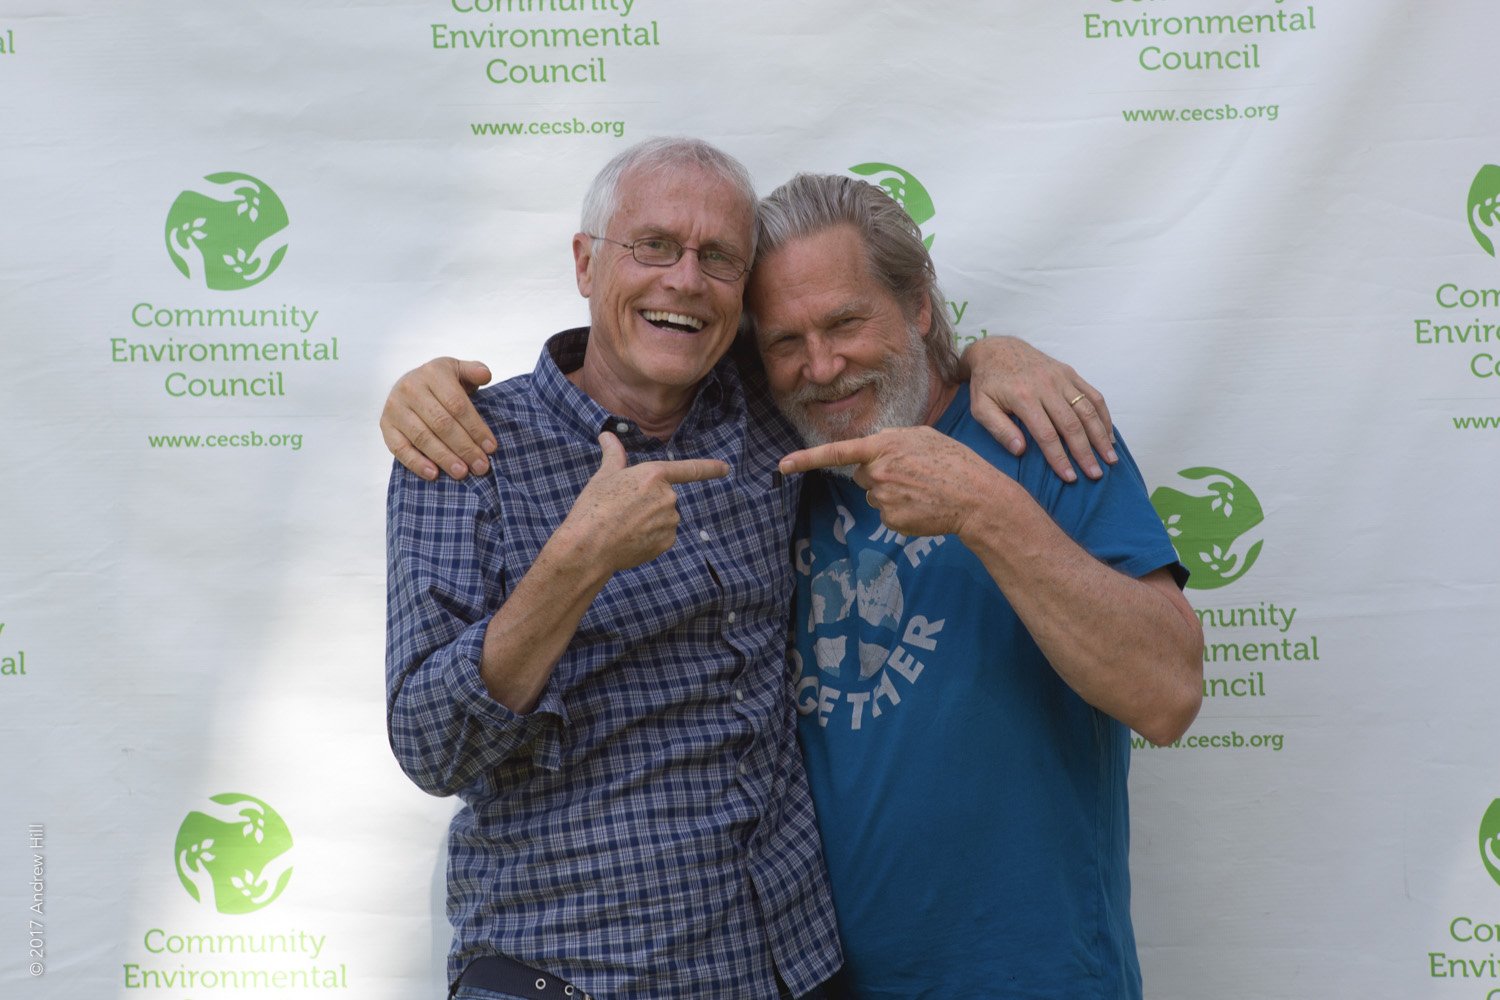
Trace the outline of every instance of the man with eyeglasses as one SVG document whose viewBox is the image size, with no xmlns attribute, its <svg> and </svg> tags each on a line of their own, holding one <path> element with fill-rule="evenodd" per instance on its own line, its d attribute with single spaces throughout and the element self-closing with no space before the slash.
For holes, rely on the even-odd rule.
<svg viewBox="0 0 1500 1000">
<path fill-rule="evenodd" d="M 457 997 L 762 998 L 816 997 L 841 960 L 828 882 L 795 732 L 795 709 L 785 665 L 788 615 L 795 589 L 787 552 L 797 510 L 798 483 L 776 469 L 798 439 L 776 414 L 757 366 L 730 357 L 755 240 L 755 193 L 741 165 L 703 142 L 676 139 L 645 142 L 616 157 L 593 182 L 573 244 L 577 287 L 589 299 L 590 325 L 552 337 L 533 372 L 477 393 L 477 414 L 505 445 L 482 475 L 431 479 L 397 468 L 388 495 L 388 716 L 391 745 L 403 769 L 425 791 L 464 799 L 450 829 L 448 914 L 455 933 L 447 971 Z M 1102 428 L 1103 401 L 1065 367 L 1052 363 L 1043 378 L 1065 377 Z"/>
</svg>

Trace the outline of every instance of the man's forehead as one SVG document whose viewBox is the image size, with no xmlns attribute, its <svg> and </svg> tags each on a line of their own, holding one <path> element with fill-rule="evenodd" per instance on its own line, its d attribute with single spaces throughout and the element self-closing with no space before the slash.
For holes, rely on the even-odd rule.
<svg viewBox="0 0 1500 1000">
<path fill-rule="evenodd" d="M 799 323 L 809 319 L 823 326 L 847 317 L 874 314 L 889 308 L 905 314 L 909 309 L 872 273 L 867 243 L 855 227 L 841 225 L 787 238 L 782 244 L 759 258 L 752 272 L 746 296 L 755 304 L 763 333 L 782 322 Z"/>
<path fill-rule="evenodd" d="M 765 256 L 771 260 L 795 261 L 800 266 L 813 259 L 850 274 L 868 269 L 869 253 L 865 239 L 855 225 L 840 223 L 787 237 Z"/>
<path fill-rule="evenodd" d="M 752 273 L 752 286 L 773 297 L 777 289 L 791 282 L 808 291 L 827 289 L 834 285 L 865 286 L 870 279 L 867 250 L 864 241 L 852 226 L 835 226 L 789 237 L 772 251 L 762 251 Z"/>
<path fill-rule="evenodd" d="M 685 163 L 632 171 L 621 178 L 614 221 L 623 222 L 638 232 L 678 235 L 684 227 L 699 226 L 713 238 L 745 243 L 754 225 L 753 209 L 740 189 L 719 173 Z"/>
</svg>

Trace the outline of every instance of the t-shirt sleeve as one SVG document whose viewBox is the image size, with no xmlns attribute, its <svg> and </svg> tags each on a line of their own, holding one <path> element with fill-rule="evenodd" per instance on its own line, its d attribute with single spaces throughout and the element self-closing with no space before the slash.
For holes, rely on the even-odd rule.
<svg viewBox="0 0 1500 1000">
<path fill-rule="evenodd" d="M 1136 579 L 1160 568 L 1169 568 L 1181 588 L 1189 575 L 1179 561 L 1162 521 L 1150 503 L 1145 482 L 1123 438 L 1117 433 L 1116 451 L 1120 460 L 1113 465 L 1102 464 L 1104 475 L 1097 481 L 1081 476 L 1075 483 L 1065 483 L 1054 473 L 1037 444 L 1029 439 L 1019 464 L 1019 481 L 1067 534 L 1098 559 Z"/>
</svg>

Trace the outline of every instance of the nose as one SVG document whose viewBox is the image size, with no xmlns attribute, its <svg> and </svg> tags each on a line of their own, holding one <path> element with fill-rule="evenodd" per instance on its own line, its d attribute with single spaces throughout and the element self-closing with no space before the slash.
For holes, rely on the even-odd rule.
<svg viewBox="0 0 1500 1000">
<path fill-rule="evenodd" d="M 846 367 L 846 361 L 829 339 L 814 333 L 806 338 L 806 355 L 804 361 L 804 375 L 808 382 L 820 385 L 827 385 L 836 380 Z"/>
<path fill-rule="evenodd" d="M 697 250 L 685 247 L 682 255 L 676 263 L 664 268 L 664 281 L 668 287 L 697 293 L 707 286 L 708 278 L 702 271 Z"/>
</svg>

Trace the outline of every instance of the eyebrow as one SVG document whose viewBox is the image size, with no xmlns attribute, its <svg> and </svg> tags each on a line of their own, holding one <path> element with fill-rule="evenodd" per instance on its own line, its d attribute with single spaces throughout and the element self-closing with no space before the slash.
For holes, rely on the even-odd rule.
<svg viewBox="0 0 1500 1000">
<path fill-rule="evenodd" d="M 854 299 L 839 305 L 815 318 L 814 323 L 820 328 L 828 328 L 842 320 L 850 317 L 869 314 L 872 309 L 871 303 L 864 299 Z M 797 334 L 799 331 L 782 328 L 770 328 L 757 323 L 757 337 L 769 340 Z"/>
<path fill-rule="evenodd" d="M 842 320 L 859 316 L 869 316 L 876 310 L 873 302 L 866 298 L 855 298 L 842 303 L 826 312 L 817 318 L 818 324 L 823 327 L 832 327 Z"/>
</svg>

